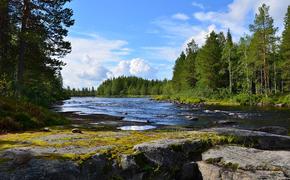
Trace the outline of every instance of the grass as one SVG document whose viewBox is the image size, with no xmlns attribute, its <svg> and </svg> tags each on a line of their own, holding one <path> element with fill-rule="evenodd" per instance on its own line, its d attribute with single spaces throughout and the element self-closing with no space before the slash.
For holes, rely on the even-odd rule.
<svg viewBox="0 0 290 180">
<path fill-rule="evenodd" d="M 211 97 L 206 97 L 200 96 L 196 94 L 193 92 L 186 92 L 188 91 L 184 92 L 177 93 L 173 95 L 160 95 L 152 96 L 152 99 L 160 101 L 164 101 L 167 100 L 177 102 L 184 104 L 198 104 L 213 105 L 228 106 L 232 106 L 251 105 L 249 106 L 255 105 L 272 106 L 276 104 L 282 104 L 285 106 L 290 106 L 290 94 L 284 94 L 268 96 L 269 97 L 258 95 L 252 95 L 244 93 L 235 95 L 223 95 L 225 96 L 217 95 L 211 95 Z"/>
<path fill-rule="evenodd" d="M 37 106 L 33 104 L 26 102 L 19 101 L 5 98 L 0 98 L 0 132 L 3 131 L 18 131 L 25 130 L 34 129 L 46 126 L 61 125 L 69 123 L 67 119 L 66 119 L 60 115 L 42 107 Z"/>
</svg>

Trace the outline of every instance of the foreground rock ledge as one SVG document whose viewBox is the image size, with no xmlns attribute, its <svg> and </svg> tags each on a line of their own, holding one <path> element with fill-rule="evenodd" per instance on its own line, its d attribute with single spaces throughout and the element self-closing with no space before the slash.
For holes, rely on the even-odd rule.
<svg viewBox="0 0 290 180">
<path fill-rule="evenodd" d="M 284 149 L 290 146 L 289 136 L 282 136 L 266 133 L 228 128 L 215 128 L 204 131 L 214 132 L 242 138 L 243 142 L 258 142 L 252 146 L 257 148 L 240 147 L 237 145 L 218 145 L 214 146 L 208 141 L 197 139 L 188 138 L 170 139 L 168 137 L 155 140 L 134 145 L 129 153 L 125 153 L 115 158 L 105 153 L 95 153 L 81 163 L 67 159 L 58 158 L 55 156 L 59 154 L 70 153 L 76 154 L 88 153 L 102 150 L 108 152 L 117 146 L 100 146 L 87 148 L 74 146 L 68 146 L 59 148 L 53 147 L 15 147 L 0 151 L 0 180 L 26 180 L 35 179 L 72 180 L 119 179 L 130 179 L 134 180 L 157 179 L 202 179 L 206 180 L 227 179 L 289 179 L 290 175 L 290 150 L 278 150 Z M 89 134 L 71 135 L 64 134 L 65 138 L 60 142 L 64 143 L 77 140 L 84 141 Z M 51 142 L 60 141 L 62 135 L 56 134 L 52 134 L 39 138 L 47 142 Z M 127 132 L 115 132 L 117 138 L 127 137 L 133 135 Z M 264 137 L 280 142 L 272 147 L 265 141 Z M 274 150 L 260 150 L 263 149 L 272 149 L 279 148 Z M 100 132 L 101 139 L 105 137 Z M 197 132 L 185 132 L 188 134 Z M 54 154 L 54 158 L 51 158 L 51 154 Z"/>
</svg>

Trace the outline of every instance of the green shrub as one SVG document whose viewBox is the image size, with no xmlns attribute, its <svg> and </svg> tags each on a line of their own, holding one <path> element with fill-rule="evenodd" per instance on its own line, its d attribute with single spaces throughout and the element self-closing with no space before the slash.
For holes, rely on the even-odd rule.
<svg viewBox="0 0 290 180">
<path fill-rule="evenodd" d="M 260 97 L 256 95 L 252 95 L 244 93 L 243 94 L 239 94 L 235 96 L 234 95 L 234 100 L 242 105 L 255 105 L 260 101 Z"/>
<path fill-rule="evenodd" d="M 285 104 L 290 105 L 290 94 L 284 96 L 282 96 L 279 98 L 278 103 L 282 103 Z"/>
<path fill-rule="evenodd" d="M 0 130 L 9 131 L 24 130 L 37 128 L 45 126 L 60 125 L 69 123 L 68 122 L 68 120 L 62 116 L 58 114 L 48 110 L 42 107 L 37 106 L 27 102 L 23 102 L 15 100 L 4 98 L 0 98 Z"/>
</svg>

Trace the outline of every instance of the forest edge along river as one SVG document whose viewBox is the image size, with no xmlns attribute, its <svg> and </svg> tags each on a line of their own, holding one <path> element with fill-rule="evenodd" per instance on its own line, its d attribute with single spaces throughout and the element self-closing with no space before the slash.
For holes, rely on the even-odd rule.
<svg viewBox="0 0 290 180">
<path fill-rule="evenodd" d="M 149 98 L 110 98 L 88 97 L 72 97 L 71 99 L 63 101 L 62 104 L 54 106 L 55 110 L 62 113 L 68 114 L 75 117 L 82 117 L 79 122 L 90 127 L 111 126 L 123 130 L 146 130 L 158 128 L 171 127 L 186 128 L 199 129 L 213 127 L 222 127 L 227 126 L 248 129 L 255 129 L 267 126 L 279 126 L 290 129 L 290 110 L 281 108 L 244 107 L 240 106 L 231 107 L 225 106 L 205 106 L 183 105 L 166 102 L 159 102 L 152 100 Z M 81 122 L 82 119 L 90 119 L 90 121 L 85 121 Z"/>
</svg>

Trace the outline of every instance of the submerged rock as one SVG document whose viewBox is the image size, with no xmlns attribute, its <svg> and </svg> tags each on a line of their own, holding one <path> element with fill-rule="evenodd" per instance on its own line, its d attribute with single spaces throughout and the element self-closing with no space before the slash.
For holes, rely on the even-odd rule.
<svg viewBox="0 0 290 180">
<path fill-rule="evenodd" d="M 198 117 L 192 116 L 185 116 L 186 118 L 187 119 L 191 121 L 197 121 L 198 119 Z"/>
<path fill-rule="evenodd" d="M 222 125 L 234 125 L 238 124 L 238 122 L 229 120 L 219 120 L 221 121 L 216 121 L 215 124 Z"/>
<path fill-rule="evenodd" d="M 207 151 L 202 154 L 202 161 L 198 163 L 199 169 L 204 179 L 212 180 L 221 179 L 273 179 L 287 179 L 290 174 L 290 151 L 270 151 L 260 150 L 252 148 L 248 148 L 235 146 L 218 146 L 218 147 L 211 149 Z"/>
</svg>

